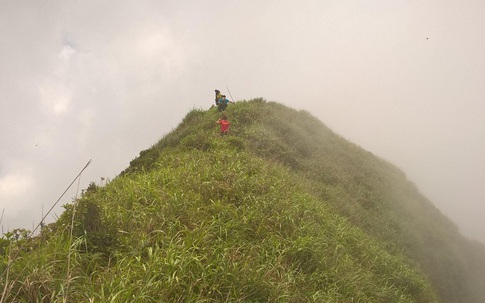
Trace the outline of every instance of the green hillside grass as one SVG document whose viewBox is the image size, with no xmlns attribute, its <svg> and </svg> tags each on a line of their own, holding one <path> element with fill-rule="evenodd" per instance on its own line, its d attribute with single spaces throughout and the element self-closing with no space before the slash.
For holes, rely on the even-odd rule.
<svg viewBox="0 0 485 303">
<path fill-rule="evenodd" d="M 0 240 L 2 302 L 367 302 L 477 302 L 481 292 L 477 279 L 483 278 L 484 250 L 480 244 L 472 243 L 460 236 L 455 226 L 425 199 L 397 168 L 335 134 L 307 112 L 294 110 L 276 103 L 255 99 L 230 105 L 226 112 L 231 122 L 231 135 L 220 137 L 215 121 L 221 116 L 216 110 L 191 110 L 178 127 L 149 149 L 142 151 L 118 177 L 103 186 L 92 183 L 78 200 L 65 206 L 65 211 L 55 223 L 45 227 L 37 238 L 18 234 Z"/>
</svg>

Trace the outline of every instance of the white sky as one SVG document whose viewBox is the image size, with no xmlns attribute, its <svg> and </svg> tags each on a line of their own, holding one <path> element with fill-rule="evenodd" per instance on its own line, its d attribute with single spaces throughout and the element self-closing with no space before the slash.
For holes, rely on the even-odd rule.
<svg viewBox="0 0 485 303">
<path fill-rule="evenodd" d="M 236 100 L 260 97 L 299 109 L 306 109 L 342 136 L 400 167 L 427 197 L 460 227 L 463 233 L 485 243 L 485 157 L 485 2 L 476 0 L 393 0 L 323 0 L 291 1 L 287 0 L 203 1 L 166 0 L 100 1 L 85 0 L 29 1 L 0 0 L 0 106 L 0 212 L 5 211 L 1 223 L 4 232 L 17 227 L 31 228 L 52 205 L 90 158 L 93 162 L 81 177 L 81 190 L 92 181 L 100 183 L 100 177 L 115 178 L 140 151 L 149 147 L 178 125 L 187 112 L 194 108 L 208 108 L 213 102 L 214 88 L 226 92 L 227 86 Z M 59 204 L 70 202 L 77 192 L 75 185 Z M 62 208 L 57 206 L 55 213 L 59 215 Z"/>
</svg>

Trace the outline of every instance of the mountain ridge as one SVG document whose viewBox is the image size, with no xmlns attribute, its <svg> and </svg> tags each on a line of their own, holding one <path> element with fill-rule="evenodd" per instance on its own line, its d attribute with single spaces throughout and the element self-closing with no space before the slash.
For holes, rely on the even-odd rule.
<svg viewBox="0 0 485 303">
<path fill-rule="evenodd" d="M 91 184 L 80 199 L 65 206 L 66 210 L 56 223 L 44 229 L 39 237 L 29 240 L 34 248 L 24 255 L 46 260 L 34 265 L 25 261 L 17 262 L 28 269 L 16 275 L 17 282 L 10 287 L 27 299 L 42 297 L 67 298 L 80 302 L 97 301 L 125 302 L 129 298 L 135 302 L 167 301 L 180 302 L 478 302 L 483 293 L 478 282 L 483 276 L 484 261 L 483 246 L 463 238 L 454 224 L 426 199 L 397 167 L 339 136 L 306 111 L 299 111 L 260 98 L 231 104 L 226 111 L 231 123 L 231 135 L 221 137 L 215 123 L 220 114 L 216 109 L 190 111 L 179 126 L 151 147 L 141 152 L 119 176 L 104 186 Z M 69 268 L 58 265 L 67 263 L 66 256 L 51 260 L 46 254 L 58 250 L 76 256 L 77 263 Z M 43 268 L 53 279 L 39 281 L 34 268 Z M 37 281 L 40 294 L 33 295 L 26 281 Z M 77 277 L 76 283 L 65 277 L 67 273 Z M 3 244 L 4 255 L 10 253 Z M 65 234 L 72 229 L 72 238 Z"/>
</svg>

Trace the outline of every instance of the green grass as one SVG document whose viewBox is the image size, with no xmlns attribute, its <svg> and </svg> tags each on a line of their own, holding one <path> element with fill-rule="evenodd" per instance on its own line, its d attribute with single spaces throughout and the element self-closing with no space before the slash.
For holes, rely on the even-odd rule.
<svg viewBox="0 0 485 303">
<path fill-rule="evenodd" d="M 177 128 L 150 148 L 141 152 L 119 176 L 104 186 L 91 185 L 78 200 L 65 206 L 65 211 L 56 223 L 44 228 L 39 237 L 0 242 L 3 302 L 405 302 L 474 302 L 466 259 L 473 251 L 475 260 L 482 258 L 482 246 L 471 247 L 457 232 L 456 228 L 423 197 L 398 169 L 335 134 L 307 112 L 293 110 L 279 104 L 257 99 L 228 106 L 227 114 L 231 123 L 231 135 L 221 137 L 215 122 L 220 114 L 215 110 L 192 110 Z M 8 270 L 9 281 L 5 280 L 9 256 L 20 247 L 19 256 Z M 482 277 L 476 270 L 474 277 Z M 462 244 L 471 250 L 464 251 Z"/>
</svg>

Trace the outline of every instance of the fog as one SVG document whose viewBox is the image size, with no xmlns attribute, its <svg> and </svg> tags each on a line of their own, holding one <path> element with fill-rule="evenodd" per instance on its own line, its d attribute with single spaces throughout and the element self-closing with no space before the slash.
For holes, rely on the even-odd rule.
<svg viewBox="0 0 485 303">
<path fill-rule="evenodd" d="M 226 93 L 228 87 L 236 100 L 260 97 L 310 112 L 338 134 L 398 166 L 437 207 L 457 224 L 464 235 L 485 242 L 485 221 L 480 217 L 485 211 L 485 158 L 485 58 L 484 3 L 480 1 L 321 1 L 108 1 L 0 1 L 0 30 L 3 46 L 0 50 L 0 101 L 3 109 L 0 113 L 0 211 L 5 211 L 0 223 L 3 231 L 19 227 L 32 229 L 89 160 L 94 160 L 81 176 L 80 189 L 86 188 L 90 181 L 101 183 L 101 178 L 111 179 L 121 172 L 140 151 L 149 147 L 178 125 L 187 112 L 194 108 L 208 109 L 213 101 L 214 88 Z M 76 182 L 46 219 L 52 222 L 62 211 L 61 205 L 71 201 L 79 190 Z"/>
</svg>

